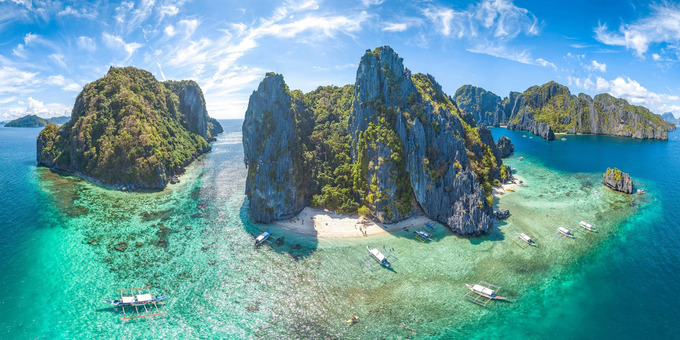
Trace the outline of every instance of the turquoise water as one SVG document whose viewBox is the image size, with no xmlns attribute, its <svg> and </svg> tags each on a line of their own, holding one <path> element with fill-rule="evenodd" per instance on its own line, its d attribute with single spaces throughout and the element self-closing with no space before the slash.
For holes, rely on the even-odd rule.
<svg viewBox="0 0 680 340">
<path fill-rule="evenodd" d="M 680 208 L 676 182 L 680 169 L 679 132 L 670 133 L 670 142 L 639 141 L 601 136 L 570 136 L 550 143 L 521 132 L 493 129 L 494 136 L 509 135 L 518 152 L 507 161 L 528 184 L 496 200 L 499 207 L 511 209 L 512 216 L 483 238 L 468 239 L 454 236 L 440 226 L 435 233 L 435 242 L 425 245 L 406 232 L 361 239 L 321 239 L 274 232 L 285 237 L 283 244 L 252 249 L 252 238 L 267 227 L 251 223 L 243 206 L 245 178 L 239 121 L 222 121 L 225 129 L 211 152 L 192 165 L 180 183 L 158 193 L 124 193 L 107 190 L 73 177 L 63 177 L 35 167 L 35 139 L 40 129 L 0 128 L 0 218 L 5 242 L 0 242 L 0 337 L 5 338 L 198 338 L 492 338 L 674 338 L 679 329 L 680 313 L 675 294 L 679 287 L 680 246 L 676 233 Z M 172 295 L 161 308 L 167 315 L 121 323 L 122 313 L 100 302 L 116 296 L 115 289 L 151 285 L 156 292 Z M 649 194 L 635 199 L 602 188 L 601 173 L 609 166 L 617 166 L 630 174 Z M 463 300 L 464 283 L 483 280 L 497 283 L 512 303 L 492 303 L 485 309 Z M 367 269 L 359 260 L 367 244 L 395 249 L 395 272 Z M 578 233 L 576 240 L 562 240 L 553 236 L 555 225 L 574 226 L 575 219 L 589 220 L 601 231 L 590 236 Z M 539 244 L 539 248 L 523 249 L 514 244 L 516 231 L 528 232 Z M 356 314 L 362 321 L 350 328 L 345 321 Z M 124 253 L 113 249 L 120 241 L 129 244 Z"/>
</svg>

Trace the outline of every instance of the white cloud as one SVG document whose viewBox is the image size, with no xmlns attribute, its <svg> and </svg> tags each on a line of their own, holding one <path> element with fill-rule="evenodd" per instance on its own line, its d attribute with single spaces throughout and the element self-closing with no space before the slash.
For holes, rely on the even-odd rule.
<svg viewBox="0 0 680 340">
<path fill-rule="evenodd" d="M 119 49 L 121 46 L 127 54 L 127 57 L 121 62 L 124 63 L 130 59 L 137 49 L 141 48 L 144 45 L 135 42 L 131 43 L 126 43 L 121 37 L 112 35 L 107 33 L 103 33 L 102 37 L 106 46 L 112 49 Z"/>
<path fill-rule="evenodd" d="M 43 103 L 42 101 L 29 97 L 26 102 L 20 101 L 17 106 L 13 106 L 6 109 L 2 115 L 2 119 L 13 119 L 28 115 L 36 115 L 45 118 L 49 118 L 59 116 L 70 115 L 71 109 L 66 105 L 59 103 Z"/>
<path fill-rule="evenodd" d="M 503 0 L 483 0 L 462 11 L 457 11 L 449 7 L 434 5 L 429 6 L 422 11 L 423 15 L 431 21 L 435 30 L 444 37 L 464 40 L 467 46 L 466 50 L 473 53 L 480 53 L 528 64 L 558 69 L 555 64 L 542 58 L 535 58 L 525 49 L 516 49 L 509 47 L 511 41 L 521 34 L 528 36 L 534 36 L 539 34 L 538 19 L 526 9 L 515 6 L 511 1 Z"/>
<path fill-rule="evenodd" d="M 0 79 L 3 79 L 0 83 L 0 96 L 11 94 L 20 94 L 29 93 L 36 90 L 32 87 L 37 84 L 38 84 L 37 73 L 23 71 L 11 66 L 2 66 L 0 69 Z"/>
<path fill-rule="evenodd" d="M 606 72 L 607 65 L 605 64 L 607 63 L 600 63 L 595 60 L 592 60 L 591 65 L 591 69 L 595 70 L 599 70 L 601 72 Z"/>
<path fill-rule="evenodd" d="M 407 30 L 409 26 L 405 23 L 386 23 L 384 27 L 383 26 L 382 31 L 395 32 L 402 32 Z"/>
<path fill-rule="evenodd" d="M 93 39 L 89 37 L 83 36 L 81 36 L 77 38 L 76 43 L 79 48 L 85 50 L 92 52 L 96 50 L 96 45 Z"/>
<path fill-rule="evenodd" d="M 137 3 L 130 1 L 123 1 L 119 6 L 114 9 L 116 13 L 114 17 L 124 32 L 129 33 L 139 28 L 144 21 L 152 15 L 155 2 L 155 0 L 141 0 Z"/>
<path fill-rule="evenodd" d="M 384 3 L 385 0 L 361 0 L 362 5 L 365 7 L 367 7 L 375 5 L 379 5 L 383 3 Z"/>
<path fill-rule="evenodd" d="M 680 7 L 669 5 L 654 5 L 652 8 L 652 13 L 647 17 L 642 18 L 630 24 L 622 24 L 619 28 L 618 32 L 610 32 L 606 24 L 600 24 L 595 30 L 595 38 L 599 41 L 605 44 L 615 46 L 622 46 L 634 50 L 637 56 L 644 57 L 651 44 L 678 44 L 680 41 Z"/>
<path fill-rule="evenodd" d="M 534 59 L 529 52 L 525 50 L 519 51 L 512 50 L 502 44 L 477 44 L 473 46 L 465 49 L 469 52 L 488 55 L 496 57 L 510 60 L 529 65 L 536 65 L 544 67 L 548 67 L 556 70 L 557 68 L 555 64 L 542 58 L 538 58 Z"/>
<path fill-rule="evenodd" d="M 662 94 L 651 92 L 636 81 L 626 77 L 618 77 L 610 81 L 597 77 L 597 90 L 607 92 L 614 96 L 626 99 L 631 103 L 637 105 L 642 105 L 647 107 L 654 112 L 661 113 L 671 111 L 679 112 L 672 109 L 675 105 L 671 102 L 680 100 L 678 96 L 667 94 Z"/>
<path fill-rule="evenodd" d="M 176 34 L 175 30 L 173 25 L 168 25 L 164 30 L 165 34 L 172 37 L 173 36 Z"/>
<path fill-rule="evenodd" d="M 96 12 L 90 12 L 85 8 L 75 9 L 71 6 L 67 6 L 67 7 L 57 13 L 58 16 L 73 16 L 78 18 L 82 18 L 95 19 L 97 15 Z"/>
<path fill-rule="evenodd" d="M 67 65 L 64 60 L 64 55 L 60 54 L 52 54 L 48 57 L 52 60 L 58 65 L 63 68 L 67 68 Z"/>
<path fill-rule="evenodd" d="M 589 78 L 580 78 L 576 77 L 568 76 L 568 84 L 570 87 L 573 86 L 587 91 L 591 91 L 595 89 L 595 83 Z"/>
<path fill-rule="evenodd" d="M 658 61 L 660 61 L 662 59 L 660 55 L 656 53 L 655 52 L 652 56 L 653 60 Z"/>
</svg>

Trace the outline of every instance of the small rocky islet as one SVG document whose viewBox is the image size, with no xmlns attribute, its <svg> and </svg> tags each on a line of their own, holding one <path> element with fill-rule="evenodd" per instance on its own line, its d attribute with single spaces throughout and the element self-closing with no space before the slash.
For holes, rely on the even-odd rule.
<svg viewBox="0 0 680 340">
<path fill-rule="evenodd" d="M 633 181 L 629 174 L 623 172 L 615 167 L 614 169 L 608 168 L 603 176 L 603 184 L 613 190 L 625 193 L 626 194 L 633 194 Z"/>
<path fill-rule="evenodd" d="M 208 116 L 202 91 L 195 81 L 172 81 L 160 82 L 149 72 L 131 67 L 119 68 L 111 67 L 106 76 L 86 85 L 81 93 L 77 96 L 70 121 L 60 127 L 50 123 L 42 130 L 37 140 L 37 164 L 54 170 L 76 174 L 94 182 L 127 190 L 162 190 L 175 176 L 183 173 L 185 167 L 202 154 L 211 150 L 210 143 L 222 129 L 218 122 Z"/>
</svg>

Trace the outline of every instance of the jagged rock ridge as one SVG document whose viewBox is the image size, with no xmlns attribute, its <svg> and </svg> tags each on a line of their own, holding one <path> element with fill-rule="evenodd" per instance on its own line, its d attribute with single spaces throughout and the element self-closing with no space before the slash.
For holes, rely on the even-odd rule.
<svg viewBox="0 0 680 340">
<path fill-rule="evenodd" d="M 460 234 L 478 234 L 486 232 L 492 225 L 491 186 L 505 180 L 510 173 L 502 164 L 500 153 L 493 140 L 489 128 L 477 126 L 472 115 L 462 113 L 431 75 L 413 74 L 403 66 L 403 60 L 389 47 L 382 47 L 364 54 L 358 68 L 355 86 L 333 89 L 320 88 L 308 94 L 292 91 L 293 100 L 289 99 L 290 93 L 279 75 L 268 74 L 250 99 L 243 130 L 245 161 L 248 168 L 248 186 L 246 190 L 253 218 L 260 222 L 289 217 L 301 209 L 304 203 L 324 208 L 333 203 L 326 193 L 331 192 L 340 197 L 345 211 L 359 206 L 380 221 L 387 222 L 400 220 L 421 211 Z M 337 100 L 338 96 L 351 99 L 351 106 L 338 116 L 348 118 L 343 128 L 338 125 L 342 120 L 335 119 L 335 128 L 327 130 L 323 122 L 328 113 L 321 103 Z M 331 170 L 334 182 L 321 188 L 310 183 L 321 180 L 314 177 L 320 167 L 333 163 Z M 312 141 L 314 134 L 327 132 L 334 139 L 331 144 L 340 149 L 329 154 L 320 149 L 326 148 L 320 143 Z M 264 133 L 267 129 L 263 122 L 270 116 L 282 132 Z M 326 158 L 331 160 L 313 165 L 313 160 Z M 304 169 L 311 176 L 300 176 L 297 169 Z M 335 99 L 324 97 L 324 93 L 335 93 Z M 266 162 L 274 162 L 269 168 L 262 167 Z M 278 150 L 277 157 L 272 158 L 272 150 Z M 343 153 L 345 145 L 349 146 L 348 154 Z M 272 79 L 277 79 L 276 86 L 271 86 Z"/>
<path fill-rule="evenodd" d="M 37 164 L 57 170 L 75 173 L 99 183 L 129 190 L 163 189 L 173 176 L 183 173 L 185 167 L 201 154 L 211 150 L 208 142 L 216 132 L 207 128 L 205 122 L 209 120 L 201 90 L 195 82 L 189 81 L 160 83 L 156 80 L 151 73 L 131 67 L 119 68 L 112 67 L 105 76 L 85 86 L 76 99 L 70 121 L 59 128 L 53 124 L 48 124 L 41 132 L 37 141 Z"/>
<path fill-rule="evenodd" d="M 633 194 L 633 182 L 631 177 L 627 174 L 616 168 L 612 169 L 609 167 L 603 176 L 603 183 L 608 187 L 614 190 L 628 194 Z"/>
<path fill-rule="evenodd" d="M 658 115 L 652 113 L 646 108 L 629 104 L 626 100 L 616 98 L 608 94 L 600 94 L 592 98 L 586 94 L 572 95 L 567 87 L 551 81 L 543 85 L 531 87 L 522 93 L 511 92 L 508 97 L 502 100 L 492 93 L 480 88 L 468 85 L 461 87 L 456 93 L 455 100 L 461 107 L 470 112 L 478 119 L 497 126 L 506 124 L 510 130 L 526 130 L 549 140 L 554 139 L 554 133 L 569 133 L 598 134 L 647 139 L 656 139 L 667 140 L 668 136 L 667 132 L 676 128 L 666 122 Z"/>
</svg>

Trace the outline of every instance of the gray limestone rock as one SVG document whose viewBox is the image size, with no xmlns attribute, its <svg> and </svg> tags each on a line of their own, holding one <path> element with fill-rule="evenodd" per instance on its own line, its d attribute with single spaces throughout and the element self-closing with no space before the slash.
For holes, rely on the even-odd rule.
<svg viewBox="0 0 680 340">
<path fill-rule="evenodd" d="M 500 152 L 500 156 L 503 158 L 506 158 L 510 156 L 514 151 L 514 146 L 511 142 L 510 138 L 506 137 L 508 136 L 504 136 L 500 138 L 499 138 L 496 144 Z"/>
<path fill-rule="evenodd" d="M 616 191 L 622 192 L 628 194 L 633 194 L 633 183 L 632 179 L 628 174 L 623 172 L 616 168 L 612 169 L 609 167 L 603 176 L 603 181 L 604 185 Z"/>
</svg>

